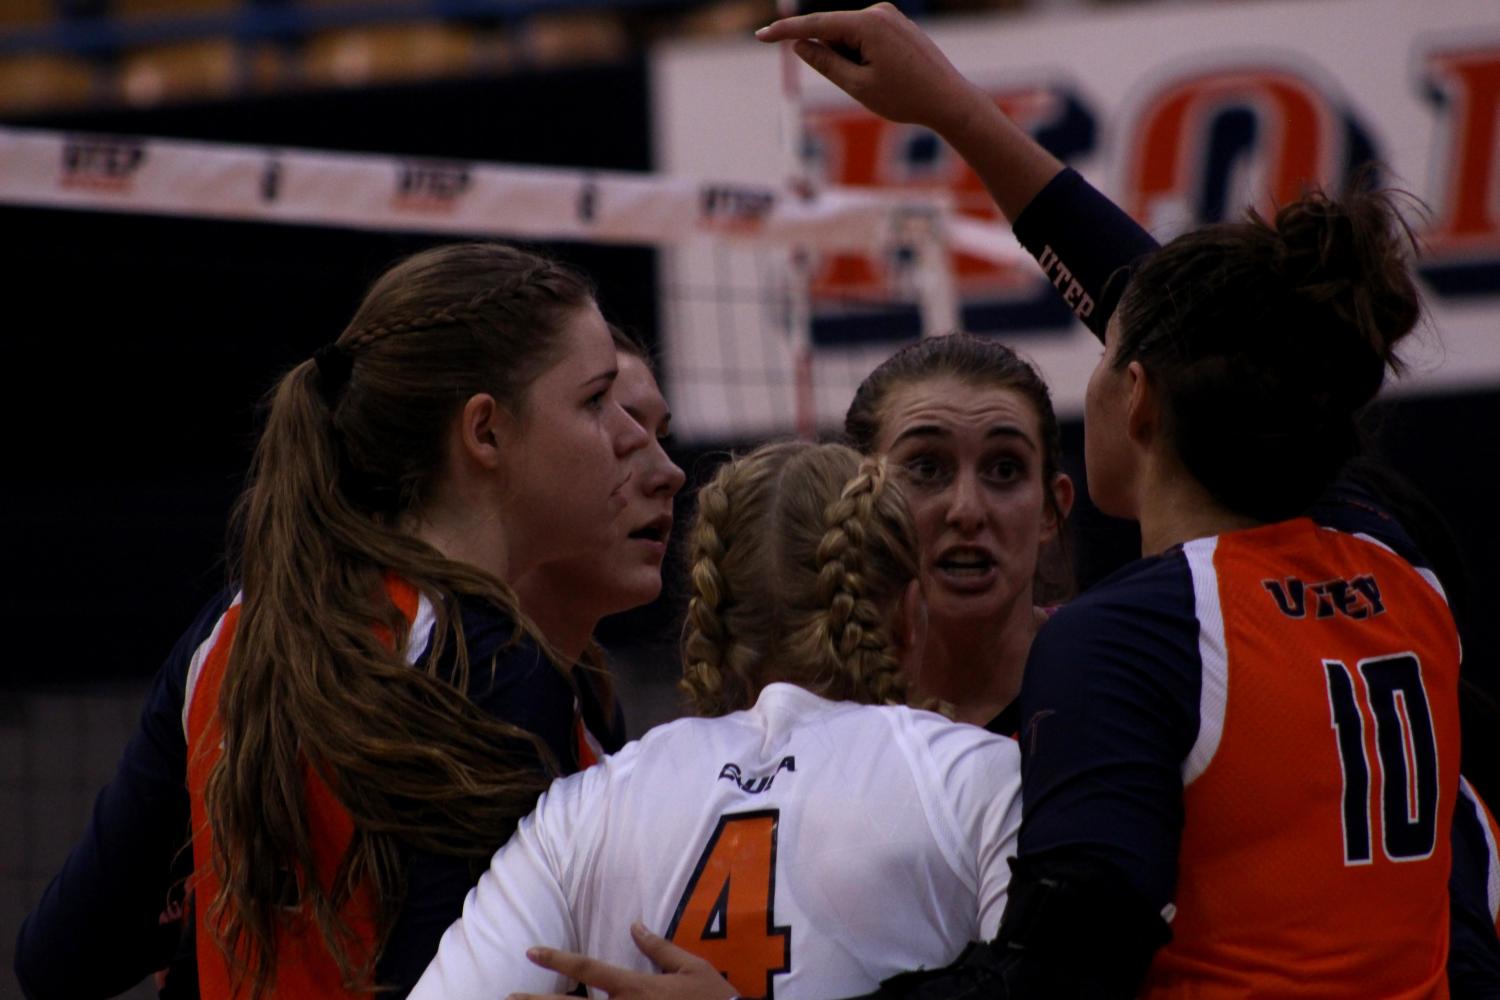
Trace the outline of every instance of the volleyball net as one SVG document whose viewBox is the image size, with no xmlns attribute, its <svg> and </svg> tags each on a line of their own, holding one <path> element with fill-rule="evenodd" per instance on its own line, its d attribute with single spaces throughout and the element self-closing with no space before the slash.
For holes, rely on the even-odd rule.
<svg viewBox="0 0 1500 1000">
<path fill-rule="evenodd" d="M 857 383 L 898 341 L 953 330 L 959 326 L 952 254 L 1010 264 L 1026 256 L 1006 227 L 958 215 L 945 194 L 833 186 L 754 184 L 641 173 L 561 169 L 489 163 L 0 127 L 0 203 L 29 207 L 477 237 L 635 245 L 658 247 L 659 342 L 664 378 L 674 409 L 674 430 L 687 441 L 741 440 L 835 427 Z M 852 254 L 879 259 L 889 276 L 878 292 L 840 303 L 840 324 L 874 328 L 876 336 L 846 336 L 813 315 L 816 276 L 828 261 Z"/>
</svg>

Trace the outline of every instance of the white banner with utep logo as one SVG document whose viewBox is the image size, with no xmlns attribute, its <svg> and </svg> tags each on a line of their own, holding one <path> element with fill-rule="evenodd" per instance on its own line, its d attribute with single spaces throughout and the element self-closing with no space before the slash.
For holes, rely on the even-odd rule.
<svg viewBox="0 0 1500 1000">
<path fill-rule="evenodd" d="M 901 238 L 901 220 L 915 215 L 939 218 L 948 211 L 949 198 L 941 193 L 828 188 L 807 199 L 767 184 L 728 183 L 622 172 L 600 172 L 257 147 L 156 138 L 84 135 L 0 127 L 0 202 L 30 206 L 456 234 L 639 244 L 667 244 L 703 237 L 847 250 L 883 246 Z M 974 252 L 1004 260 L 1022 254 L 1003 227 L 963 223 L 956 236 Z"/>
</svg>

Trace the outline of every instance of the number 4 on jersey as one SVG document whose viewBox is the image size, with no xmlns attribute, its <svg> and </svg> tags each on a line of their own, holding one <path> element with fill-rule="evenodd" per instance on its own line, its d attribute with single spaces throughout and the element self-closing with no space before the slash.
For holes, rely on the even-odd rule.
<svg viewBox="0 0 1500 1000">
<path fill-rule="evenodd" d="M 790 928 L 775 926 L 773 910 L 779 809 L 722 815 L 677 906 L 667 938 L 715 966 L 742 997 L 774 999 L 773 977 L 790 969 Z"/>
</svg>

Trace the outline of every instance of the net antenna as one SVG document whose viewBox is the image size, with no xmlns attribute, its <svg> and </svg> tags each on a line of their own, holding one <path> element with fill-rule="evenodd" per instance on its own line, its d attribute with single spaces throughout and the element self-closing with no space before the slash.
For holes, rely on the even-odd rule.
<svg viewBox="0 0 1500 1000">
<path fill-rule="evenodd" d="M 813 261 L 807 246 L 797 244 L 789 248 L 789 279 L 786 314 L 787 334 L 793 360 L 795 391 L 794 421 L 797 434 L 805 439 L 813 437 L 818 433 L 813 363 L 811 286 Z M 809 200 L 816 199 L 816 166 L 807 129 L 801 87 L 801 60 L 795 53 L 791 39 L 779 42 L 780 68 L 780 137 L 785 183 L 792 196 Z M 795 17 L 800 11 L 798 0 L 776 0 L 777 18 Z"/>
<path fill-rule="evenodd" d="M 960 305 L 948 251 L 947 216 L 952 213 L 949 205 L 902 208 L 894 215 L 886 261 L 895 297 L 917 303 L 923 337 L 960 330 Z M 816 257 L 810 246 L 795 244 L 789 247 L 785 312 L 786 334 L 793 363 L 795 432 L 803 438 L 815 437 L 819 428 L 814 344 L 812 287 Z M 795 53 L 792 39 L 780 42 L 780 139 L 784 181 L 791 197 L 812 201 L 819 197 L 820 167 L 809 131 L 801 81 L 803 62 Z M 799 0 L 776 0 L 777 18 L 793 17 L 800 13 Z"/>
</svg>

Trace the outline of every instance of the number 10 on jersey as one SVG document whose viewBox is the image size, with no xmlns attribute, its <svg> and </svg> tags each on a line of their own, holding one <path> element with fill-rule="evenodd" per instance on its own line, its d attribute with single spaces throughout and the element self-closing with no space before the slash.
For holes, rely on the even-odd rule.
<svg viewBox="0 0 1500 1000">
<path fill-rule="evenodd" d="M 1438 795 L 1438 756 L 1434 726 L 1417 656 L 1407 653 L 1360 660 L 1356 667 L 1364 682 L 1366 706 L 1359 705 L 1350 668 L 1339 660 L 1323 660 L 1343 779 L 1343 824 L 1345 865 L 1361 865 L 1373 862 L 1370 807 L 1371 769 L 1366 750 L 1364 706 L 1372 721 L 1381 781 L 1379 812 L 1382 851 L 1390 861 L 1417 861 L 1432 855 L 1436 839 Z"/>
<path fill-rule="evenodd" d="M 713 964 L 742 997 L 774 999 L 773 977 L 790 969 L 791 928 L 776 926 L 773 913 L 779 809 L 721 815 L 680 900 L 667 935 L 668 939 Z"/>
</svg>

